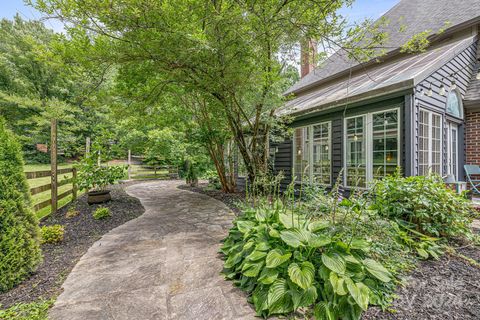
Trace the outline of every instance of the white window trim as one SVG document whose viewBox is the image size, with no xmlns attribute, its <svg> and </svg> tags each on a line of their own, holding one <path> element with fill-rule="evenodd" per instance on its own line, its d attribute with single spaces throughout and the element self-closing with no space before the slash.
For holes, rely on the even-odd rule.
<svg viewBox="0 0 480 320">
<path fill-rule="evenodd" d="M 428 113 L 428 135 L 429 133 L 428 140 L 428 161 L 427 166 L 429 171 L 431 171 L 433 163 L 432 162 L 433 150 L 432 146 L 433 138 L 433 116 L 434 114 L 440 117 L 440 172 L 437 174 L 443 175 L 444 171 L 444 165 L 443 161 L 444 151 L 444 120 L 441 113 L 436 112 L 425 108 L 419 107 L 419 113 L 422 111 Z M 416 172 L 419 176 L 419 169 L 420 163 L 417 163 Z M 417 147 L 419 139 L 417 135 Z M 417 151 L 417 162 L 418 160 L 418 149 Z M 419 121 L 417 121 L 417 122 L 419 126 Z"/>
<path fill-rule="evenodd" d="M 332 121 L 324 121 L 322 122 L 314 123 L 310 125 L 297 127 L 293 128 L 294 129 L 293 138 L 293 146 L 292 165 L 292 169 L 293 175 L 295 182 L 301 183 L 302 181 L 297 179 L 297 176 L 295 171 L 296 167 L 296 147 L 295 130 L 307 128 L 308 132 L 308 136 L 310 137 L 308 145 L 309 158 L 308 161 L 308 177 L 310 184 L 313 180 L 313 127 L 315 126 L 324 124 L 328 124 L 328 142 L 330 162 L 330 184 L 317 183 L 318 185 L 327 186 L 332 186 L 332 168 L 333 164 L 332 153 Z"/>
<path fill-rule="evenodd" d="M 372 112 L 346 117 L 344 119 L 343 158 L 343 184 L 344 188 L 349 189 L 353 188 L 360 189 L 367 189 L 369 184 L 373 179 L 373 115 L 386 112 L 393 111 L 397 112 L 397 151 L 397 166 L 401 166 L 402 150 L 401 135 L 402 125 L 402 121 L 400 109 L 399 107 Z M 365 126 L 364 130 L 365 140 L 365 161 L 366 181 L 367 187 L 365 188 L 350 186 L 347 185 L 347 122 L 349 119 L 363 117 Z"/>
</svg>

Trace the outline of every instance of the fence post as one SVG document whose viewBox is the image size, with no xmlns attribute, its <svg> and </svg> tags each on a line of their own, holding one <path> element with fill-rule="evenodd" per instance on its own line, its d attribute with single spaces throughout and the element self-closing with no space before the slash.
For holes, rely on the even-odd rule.
<svg viewBox="0 0 480 320">
<path fill-rule="evenodd" d="M 88 156 L 90 152 L 90 143 L 91 145 L 90 137 L 86 137 L 86 149 L 85 147 L 86 156 Z"/>
<path fill-rule="evenodd" d="M 58 205 L 58 200 L 57 198 L 58 194 L 58 190 L 57 181 L 58 183 L 57 174 L 57 120 L 52 118 L 51 123 L 51 155 L 50 153 L 51 159 L 51 212 L 56 213 Z"/>
<path fill-rule="evenodd" d="M 131 177 L 131 151 L 129 148 L 128 153 L 128 178 L 130 181 Z"/>
<path fill-rule="evenodd" d="M 76 168 L 72 168 L 72 200 L 75 200 L 77 197 L 77 189 L 78 189 L 76 180 L 77 178 L 77 170 Z"/>
</svg>

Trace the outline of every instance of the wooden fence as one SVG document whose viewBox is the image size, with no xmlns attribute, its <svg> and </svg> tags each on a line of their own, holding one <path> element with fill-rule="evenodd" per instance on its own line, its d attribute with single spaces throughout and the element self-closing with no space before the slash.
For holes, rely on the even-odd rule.
<svg viewBox="0 0 480 320">
<path fill-rule="evenodd" d="M 77 197 L 77 193 L 78 189 L 75 181 L 77 174 L 77 170 L 74 168 L 66 168 L 57 170 L 52 174 L 52 170 L 41 171 L 25 172 L 27 179 L 34 179 L 46 177 L 51 177 L 50 183 L 44 185 L 33 187 L 29 190 L 32 196 L 46 191 L 51 190 L 51 197 L 48 199 L 34 205 L 34 211 L 37 212 L 46 207 L 50 205 L 52 206 L 52 212 L 55 212 L 58 207 L 58 201 L 72 194 L 72 200 L 75 200 Z M 72 177 L 58 182 L 57 179 L 58 175 L 63 174 L 67 174 L 72 172 Z M 59 187 L 63 186 L 68 184 L 72 184 L 72 188 L 60 194 L 58 192 Z"/>
<path fill-rule="evenodd" d="M 178 174 L 178 168 L 175 166 L 157 166 L 145 165 L 129 165 L 128 173 L 129 179 L 178 179 L 179 175 Z"/>
</svg>

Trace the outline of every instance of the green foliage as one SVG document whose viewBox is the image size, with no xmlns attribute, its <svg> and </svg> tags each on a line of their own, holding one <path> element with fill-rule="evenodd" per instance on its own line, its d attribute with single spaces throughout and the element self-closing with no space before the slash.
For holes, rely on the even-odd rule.
<svg viewBox="0 0 480 320">
<path fill-rule="evenodd" d="M 95 220 L 99 220 L 111 217 L 111 213 L 109 208 L 103 207 L 98 207 L 93 213 L 93 217 Z"/>
<path fill-rule="evenodd" d="M 243 215 L 237 218 L 221 249 L 225 256 L 224 272 L 227 278 L 233 280 L 236 285 L 249 293 L 258 315 L 287 314 L 302 307 L 315 307 L 316 319 L 324 319 L 330 315 L 332 319 L 359 319 L 362 310 L 366 310 L 369 304 L 385 304 L 386 296 L 391 290 L 394 277 L 381 263 L 376 260 L 370 242 L 350 226 L 345 233 L 341 227 L 346 220 L 335 222 L 324 218 L 308 218 L 298 207 L 293 210 L 278 199 L 270 204 L 264 200 L 255 208 L 246 209 Z"/>
<path fill-rule="evenodd" d="M 471 235 L 470 225 L 473 208 L 464 195 L 459 195 L 446 187 L 441 177 L 436 175 L 408 177 L 402 177 L 399 171 L 395 175 L 389 176 L 376 183 L 372 191 L 374 198 L 373 207 L 383 216 L 392 219 L 401 220 L 401 228 L 413 228 L 422 234 L 435 237 L 455 237 Z"/>
<path fill-rule="evenodd" d="M 193 163 L 189 162 L 187 164 L 187 171 L 185 176 L 186 182 L 186 183 L 191 185 L 192 186 L 197 186 L 198 184 L 198 177 L 196 169 Z"/>
<path fill-rule="evenodd" d="M 78 173 L 77 180 L 79 189 L 88 191 L 95 190 L 105 190 L 107 186 L 111 185 L 121 179 L 125 178 L 126 174 L 126 170 L 125 166 L 105 166 L 99 165 L 97 160 L 98 152 L 94 152 L 90 155 L 88 155 L 82 159 L 78 166 Z"/>
<path fill-rule="evenodd" d="M 39 232 L 38 221 L 32 210 L 29 190 L 23 170 L 23 161 L 19 144 L 12 133 L 7 129 L 4 121 L 0 117 L 0 233 L 0 292 L 8 290 L 21 281 L 34 271 L 41 260 L 41 253 L 39 245 Z"/>
<path fill-rule="evenodd" d="M 79 215 L 80 213 L 80 211 L 79 211 L 74 208 L 69 208 L 65 215 L 65 216 L 67 219 L 71 219 Z"/>
<path fill-rule="evenodd" d="M 56 244 L 62 242 L 64 238 L 64 235 L 65 231 L 63 226 L 56 224 L 58 225 L 42 226 L 41 229 L 41 233 L 42 243 Z"/>
<path fill-rule="evenodd" d="M 18 320 L 48 320 L 48 310 L 53 306 L 54 298 L 49 300 L 42 300 L 37 302 L 27 303 L 22 303 L 16 304 L 4 310 L 0 310 L 0 319 L 5 320 L 15 319 Z"/>
</svg>

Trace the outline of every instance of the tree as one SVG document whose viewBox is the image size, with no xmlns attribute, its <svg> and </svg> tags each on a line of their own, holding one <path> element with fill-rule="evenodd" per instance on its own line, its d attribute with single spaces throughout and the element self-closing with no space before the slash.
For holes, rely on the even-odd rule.
<svg viewBox="0 0 480 320">
<path fill-rule="evenodd" d="M 199 104 L 207 103 L 210 112 L 223 115 L 218 119 L 223 121 L 244 160 L 250 179 L 267 170 L 270 133 L 278 121 L 274 111 L 285 101 L 282 95 L 287 80 L 285 70 L 300 41 L 310 39 L 339 45 L 348 39 L 349 43 L 362 43 L 362 50 L 357 46 L 350 51 L 359 57 L 361 53 L 368 54 L 383 37 L 374 32 L 374 37 L 368 37 L 370 28 L 357 26 L 346 28 L 345 20 L 336 12 L 343 6 L 351 4 L 352 0 L 279 0 L 275 1 L 221 0 L 158 1 L 130 0 L 111 2 L 88 0 L 38 0 L 35 7 L 67 22 L 73 42 L 90 48 L 94 60 L 115 63 L 119 69 L 118 76 L 132 85 L 123 88 L 134 93 L 142 92 L 137 83 L 146 83 L 150 91 L 143 97 L 150 99 L 181 87 L 183 91 L 201 97 Z"/>
<path fill-rule="evenodd" d="M 0 118 L 0 161 L 0 292 L 8 290 L 21 281 L 29 274 L 34 271 L 41 260 L 41 253 L 39 243 L 39 229 L 37 219 L 31 208 L 31 204 L 29 190 L 23 170 L 23 161 L 19 144 L 11 131 L 6 128 L 5 121 Z"/>
<path fill-rule="evenodd" d="M 27 158 L 36 157 L 35 144 L 49 141 L 51 117 L 60 120 L 58 140 L 59 148 L 68 156 L 78 155 L 84 146 L 85 136 L 90 136 L 98 122 L 105 120 L 101 115 L 106 110 L 97 107 L 92 110 L 92 106 L 101 104 L 104 98 L 95 94 L 95 99 L 90 99 L 98 90 L 98 83 L 104 74 L 100 64 L 93 65 L 87 63 L 81 64 L 76 52 L 63 35 L 58 34 L 47 28 L 39 21 L 25 21 L 17 15 L 12 21 L 5 19 L 0 20 L 0 57 L 0 115 L 7 119 L 13 131 L 18 137 Z"/>
</svg>

